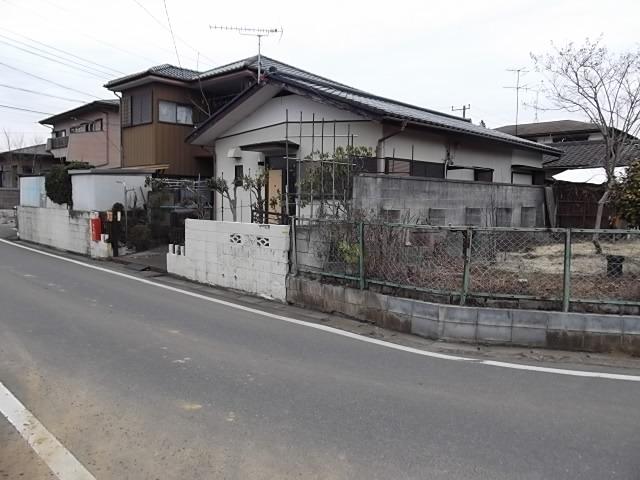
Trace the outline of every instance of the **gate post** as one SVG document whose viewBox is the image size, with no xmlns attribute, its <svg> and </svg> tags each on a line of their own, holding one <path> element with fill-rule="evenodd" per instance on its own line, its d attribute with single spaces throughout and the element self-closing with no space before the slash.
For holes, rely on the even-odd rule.
<svg viewBox="0 0 640 480">
<path fill-rule="evenodd" d="M 466 302 L 466 298 L 469 290 L 470 274 L 471 250 L 472 243 L 473 237 L 473 230 L 471 228 L 464 230 L 464 243 L 463 247 L 464 253 L 464 264 L 463 275 L 462 288 L 460 296 L 460 305 L 464 306 Z"/>
<path fill-rule="evenodd" d="M 563 312 L 568 312 L 570 308 L 571 282 L 571 229 L 567 228 L 565 232 L 564 262 L 563 281 L 563 304 L 562 308 Z"/>
</svg>

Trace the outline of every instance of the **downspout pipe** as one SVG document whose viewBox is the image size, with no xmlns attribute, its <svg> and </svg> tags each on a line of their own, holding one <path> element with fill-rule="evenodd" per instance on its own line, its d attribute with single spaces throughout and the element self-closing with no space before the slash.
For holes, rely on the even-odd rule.
<svg viewBox="0 0 640 480">
<path fill-rule="evenodd" d="M 403 132 L 407 125 L 407 121 L 403 120 L 401 125 L 399 129 L 393 132 L 378 139 L 376 147 L 377 169 L 378 173 L 385 173 L 385 163 L 384 146 L 384 142 L 388 139 Z"/>
</svg>

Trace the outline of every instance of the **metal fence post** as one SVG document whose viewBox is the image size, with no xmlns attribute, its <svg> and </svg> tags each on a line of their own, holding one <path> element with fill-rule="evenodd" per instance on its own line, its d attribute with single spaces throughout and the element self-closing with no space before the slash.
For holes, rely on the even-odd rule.
<svg viewBox="0 0 640 480">
<path fill-rule="evenodd" d="M 366 285 L 365 279 L 364 256 L 364 222 L 360 221 L 358 224 L 359 248 L 359 285 L 360 289 L 364 289 Z"/>
<path fill-rule="evenodd" d="M 469 287 L 470 277 L 471 250 L 473 235 L 473 230 L 470 228 L 464 231 L 464 262 L 463 275 L 462 288 L 460 298 L 460 305 L 465 305 Z"/>
<path fill-rule="evenodd" d="M 290 230 L 291 240 L 291 247 L 293 255 L 291 255 L 292 261 L 292 266 L 293 274 L 297 276 L 298 274 L 298 261 L 297 257 L 298 253 L 297 248 L 297 242 L 296 221 L 296 217 L 291 217 L 291 226 Z"/>
<path fill-rule="evenodd" d="M 571 229 L 567 228 L 565 232 L 564 264 L 563 281 L 563 304 L 562 308 L 563 312 L 568 312 L 570 307 L 571 285 Z"/>
</svg>

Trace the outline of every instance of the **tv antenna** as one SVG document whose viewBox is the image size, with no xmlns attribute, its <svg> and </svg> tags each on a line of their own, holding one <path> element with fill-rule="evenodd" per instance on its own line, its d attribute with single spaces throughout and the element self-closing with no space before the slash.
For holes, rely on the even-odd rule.
<svg viewBox="0 0 640 480">
<path fill-rule="evenodd" d="M 466 112 L 471 109 L 471 105 L 470 104 L 466 104 L 459 108 L 455 108 L 455 106 L 452 106 L 452 110 L 453 112 L 462 111 L 463 113 L 463 119 L 466 119 Z"/>
<path fill-rule="evenodd" d="M 523 68 L 518 68 L 516 69 L 507 69 L 508 72 L 516 73 L 516 86 L 506 86 L 503 88 L 511 89 L 515 90 L 516 94 L 516 106 L 515 129 L 515 134 L 517 137 L 518 129 L 519 105 L 519 100 L 520 90 L 529 90 L 528 85 L 520 85 L 521 76 L 523 76 L 527 73 L 529 73 L 529 71 Z"/>
<path fill-rule="evenodd" d="M 283 28 L 258 28 L 239 26 L 215 25 L 210 25 L 210 29 L 213 30 L 234 31 L 246 36 L 253 36 L 257 38 L 258 46 L 258 83 L 260 83 L 261 77 L 261 41 L 262 37 L 267 37 L 271 35 L 279 33 L 281 39 L 283 32 Z"/>
</svg>

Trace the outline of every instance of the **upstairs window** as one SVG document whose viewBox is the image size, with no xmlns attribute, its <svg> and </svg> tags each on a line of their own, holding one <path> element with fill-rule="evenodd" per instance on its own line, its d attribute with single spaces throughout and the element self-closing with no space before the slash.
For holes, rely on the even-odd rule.
<svg viewBox="0 0 640 480">
<path fill-rule="evenodd" d="M 180 104 L 173 102 L 162 100 L 158 102 L 158 121 L 186 125 L 193 125 L 193 112 L 191 106 Z"/>
<path fill-rule="evenodd" d="M 70 133 L 78 133 L 93 132 L 102 131 L 103 125 L 102 119 L 98 119 L 91 122 L 86 122 L 79 125 L 74 126 L 70 128 Z"/>
<path fill-rule="evenodd" d="M 152 119 L 152 100 L 151 91 L 128 95 L 123 97 L 121 103 L 121 112 L 122 126 L 133 126 L 142 124 L 151 123 Z"/>
</svg>

